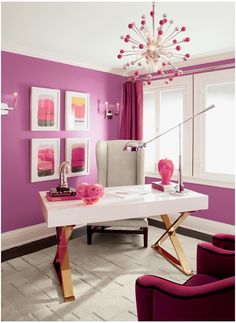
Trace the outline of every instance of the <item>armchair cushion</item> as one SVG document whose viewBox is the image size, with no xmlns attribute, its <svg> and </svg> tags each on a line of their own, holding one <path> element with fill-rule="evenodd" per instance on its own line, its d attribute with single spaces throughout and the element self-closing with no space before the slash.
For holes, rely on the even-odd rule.
<svg viewBox="0 0 236 323">
<path fill-rule="evenodd" d="M 196 274 L 189 278 L 183 285 L 188 286 L 198 286 L 203 285 L 214 282 L 219 280 L 220 279 L 209 275 L 203 274 Z"/>
<path fill-rule="evenodd" d="M 145 275 L 137 279 L 136 284 L 136 298 L 138 321 L 234 321 L 235 317 L 235 288 L 234 265 L 235 252 L 231 249 L 234 238 L 226 238 L 216 234 L 213 238 L 213 243 L 219 240 L 228 242 L 222 245 L 227 248 L 220 248 L 214 244 L 203 242 L 198 245 L 197 250 L 197 274 L 193 276 L 182 285 L 157 276 Z"/>
<path fill-rule="evenodd" d="M 147 275 L 137 278 L 136 285 L 136 298 L 138 317 L 138 321 L 188 321 L 229 320 L 234 320 L 234 277 L 230 277 L 222 280 L 216 280 L 205 284 L 197 285 L 181 285 L 159 277 Z M 207 281 L 209 277 L 198 277 L 199 282 Z M 224 297 L 224 306 L 222 306 L 222 297 Z"/>
<path fill-rule="evenodd" d="M 134 218 L 132 219 L 118 220 L 106 222 L 102 222 L 94 223 L 91 225 L 100 226 L 104 226 L 127 227 L 148 227 L 148 222 L 146 218 L 143 218 L 135 219 Z"/>
<path fill-rule="evenodd" d="M 220 248 L 228 250 L 235 250 L 235 236 L 231 234 L 216 233 L 212 238 L 212 244 Z"/>
<path fill-rule="evenodd" d="M 198 245 L 197 250 L 197 273 L 199 274 L 204 273 L 215 277 L 222 278 L 233 276 L 235 273 L 235 252 L 232 250 L 227 250 L 217 247 L 210 243 L 203 242 Z"/>
</svg>

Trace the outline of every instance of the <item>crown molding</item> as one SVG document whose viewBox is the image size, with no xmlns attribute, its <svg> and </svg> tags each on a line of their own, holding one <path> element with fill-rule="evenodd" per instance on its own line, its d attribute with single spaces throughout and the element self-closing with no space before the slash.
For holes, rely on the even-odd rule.
<svg viewBox="0 0 236 323">
<path fill-rule="evenodd" d="M 78 67 L 89 69 L 102 72 L 109 73 L 117 75 L 126 77 L 128 73 L 121 68 L 106 68 L 99 66 L 97 66 L 90 64 L 83 63 L 81 62 L 68 59 L 58 56 L 53 55 L 46 52 L 36 50 L 10 44 L 2 43 L 1 48 L 2 51 L 4 51 L 16 54 L 23 55 L 35 58 L 47 60 L 55 62 L 60 63 L 71 65 Z"/>
<path fill-rule="evenodd" d="M 235 57 L 235 52 L 233 51 L 228 51 L 226 52 L 216 52 L 203 55 L 203 54 L 194 56 L 190 59 L 184 62 L 181 62 L 175 63 L 175 66 L 180 67 L 185 67 L 195 65 L 199 65 L 207 63 L 215 62 L 223 60 L 231 59 Z"/>
<path fill-rule="evenodd" d="M 13 53 L 27 56 L 51 61 L 70 65 L 102 72 L 109 73 L 121 76 L 128 77 L 133 74 L 133 69 L 127 70 L 122 69 L 124 68 L 105 68 L 101 66 L 96 66 L 91 64 L 87 64 L 77 61 L 70 60 L 59 56 L 55 56 L 46 52 L 36 50 L 10 44 L 4 43 L 1 45 L 3 51 L 5 51 Z M 194 65 L 198 65 L 206 63 L 215 62 L 228 59 L 231 59 L 235 57 L 235 53 L 234 50 L 230 50 L 226 52 L 217 52 L 206 54 L 195 55 L 190 59 L 183 63 L 182 61 L 178 62 L 175 62 L 175 66 L 179 68 L 181 67 L 185 67 Z"/>
</svg>

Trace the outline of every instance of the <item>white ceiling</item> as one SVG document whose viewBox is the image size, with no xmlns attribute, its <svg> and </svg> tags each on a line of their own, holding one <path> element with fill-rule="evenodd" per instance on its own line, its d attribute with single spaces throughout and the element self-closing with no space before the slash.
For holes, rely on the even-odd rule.
<svg viewBox="0 0 236 323">
<path fill-rule="evenodd" d="M 134 21 L 139 24 L 141 15 L 149 16 L 152 2 L 149 2 L 27 2 L 8 2 L 2 3 L 2 49 L 44 58 L 52 59 L 101 70 L 109 71 L 120 74 L 124 73 L 122 66 L 125 61 L 117 59 L 117 54 L 121 48 L 129 47 L 121 41 L 120 35 L 130 33 L 127 24 Z M 187 29 L 185 35 L 190 37 L 191 41 L 188 45 L 188 52 L 194 57 L 234 51 L 234 29 L 234 2 L 156 2 L 156 14 L 159 20 L 164 12 L 169 18 L 173 18 L 176 25 L 181 26 L 185 25 Z"/>
</svg>

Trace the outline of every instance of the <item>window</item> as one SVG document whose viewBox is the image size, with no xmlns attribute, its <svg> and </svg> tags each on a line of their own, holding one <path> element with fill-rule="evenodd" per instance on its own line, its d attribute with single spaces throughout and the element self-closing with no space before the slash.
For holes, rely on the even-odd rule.
<svg viewBox="0 0 236 323">
<path fill-rule="evenodd" d="M 215 108 L 197 120 L 195 124 L 195 132 L 194 136 L 196 145 L 195 150 L 194 172 L 198 177 L 229 182 L 233 181 L 235 160 L 234 158 L 235 148 L 235 135 L 234 131 L 235 113 L 235 109 L 234 70 L 227 70 L 225 71 L 220 71 L 200 74 L 195 76 L 195 94 L 196 98 L 195 99 L 197 112 L 201 110 L 202 108 L 211 104 L 215 104 Z"/>
<path fill-rule="evenodd" d="M 192 101 L 192 92 L 191 88 L 192 80 L 190 76 L 184 76 L 173 81 L 171 85 L 165 86 L 163 80 L 155 81 L 151 87 L 146 87 L 144 93 L 144 141 L 147 141 L 173 127 L 187 118 L 191 116 L 191 109 L 189 109 Z M 175 163 L 175 174 L 178 168 L 179 144 L 179 130 L 177 128 L 148 145 L 145 152 L 145 168 L 147 172 L 154 172 L 156 167 L 157 162 L 161 159 L 166 158 L 170 159 Z M 184 175 L 191 175 L 191 159 L 192 141 L 191 122 L 188 124 L 184 125 L 182 129 L 182 154 L 184 162 Z"/>
<path fill-rule="evenodd" d="M 162 133 L 167 130 L 181 122 L 183 120 L 183 116 L 184 92 L 183 88 L 178 88 L 176 89 L 172 89 L 160 92 L 160 102 L 159 129 L 159 133 Z M 159 154 L 160 160 L 167 157 L 173 161 L 176 169 L 178 166 L 179 144 L 178 131 L 178 127 L 172 131 L 168 133 L 160 139 L 159 144 Z M 183 144 L 183 137 L 182 142 Z"/>
<path fill-rule="evenodd" d="M 234 179 L 234 166 L 235 162 L 234 158 L 235 136 L 234 131 L 235 109 L 234 104 L 235 100 L 234 83 L 234 69 L 218 71 L 199 74 L 192 76 L 185 76 L 175 79 L 171 84 L 165 85 L 163 80 L 154 81 L 151 86 L 144 87 L 144 141 L 147 141 L 174 126 L 193 115 L 201 111 L 211 104 L 215 104 L 215 108 L 189 122 L 182 126 L 182 143 L 183 173 L 186 180 L 209 184 L 220 183 L 233 183 Z M 148 145 L 145 154 L 145 169 L 147 175 L 152 176 L 156 165 L 159 160 L 166 157 L 173 161 L 176 169 L 178 168 L 178 146 L 179 142 L 178 127 L 167 134 Z"/>
</svg>

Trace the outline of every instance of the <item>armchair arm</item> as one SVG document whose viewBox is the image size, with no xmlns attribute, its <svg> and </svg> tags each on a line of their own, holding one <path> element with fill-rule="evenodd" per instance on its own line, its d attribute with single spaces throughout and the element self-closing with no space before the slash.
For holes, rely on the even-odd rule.
<svg viewBox="0 0 236 323">
<path fill-rule="evenodd" d="M 197 252 L 197 274 L 207 274 L 215 277 L 222 278 L 234 276 L 235 272 L 235 251 L 223 249 L 206 242 L 198 243 Z"/>
<path fill-rule="evenodd" d="M 235 250 L 235 236 L 231 234 L 217 233 L 212 237 L 212 241 L 213 245 L 218 247 L 221 248 L 229 250 Z"/>
<path fill-rule="evenodd" d="M 137 279 L 136 284 L 136 297 L 138 320 L 141 321 L 180 321 L 185 320 L 189 321 L 228 320 L 234 320 L 234 277 L 231 277 L 204 285 L 198 286 L 187 286 L 178 284 L 156 276 L 145 275 Z M 222 296 L 225 299 L 224 306 L 222 306 Z"/>
</svg>

